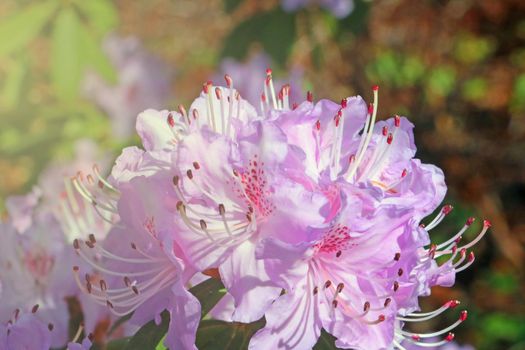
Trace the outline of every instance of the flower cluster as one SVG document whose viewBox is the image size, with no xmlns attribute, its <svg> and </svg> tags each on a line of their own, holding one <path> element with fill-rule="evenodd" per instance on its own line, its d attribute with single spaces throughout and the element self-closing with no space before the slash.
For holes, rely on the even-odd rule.
<svg viewBox="0 0 525 350">
<path fill-rule="evenodd" d="M 168 310 L 171 320 L 165 342 L 170 349 L 193 349 L 200 318 L 200 303 L 187 289 L 192 277 L 205 270 L 217 269 L 228 293 L 222 306 L 231 311 L 224 317 L 229 320 L 248 323 L 266 317 L 266 325 L 250 340 L 250 349 L 310 349 L 315 345 L 323 329 L 337 338 L 336 347 L 356 349 L 402 349 L 406 346 L 432 347 L 450 342 L 454 337 L 452 330 L 467 318 L 467 311 L 461 311 L 457 322 L 437 332 L 419 335 L 404 329 L 406 324 L 428 320 L 460 304 L 453 299 L 434 311 L 420 312 L 418 298 L 429 294 L 432 286 L 452 286 L 457 274 L 474 262 L 474 253 L 467 251 L 484 236 L 491 223 L 485 220 L 478 236 L 469 243 L 461 244 L 461 237 L 475 219 L 469 218 L 463 227 L 447 241 L 437 244 L 431 243 L 429 234 L 453 208 L 445 205 L 426 226 L 420 222 L 436 210 L 445 196 L 446 188 L 442 171 L 415 158 L 413 126 L 406 118 L 397 116 L 378 122 L 378 86 L 373 88 L 374 101 L 368 105 L 360 96 L 345 98 L 339 104 L 325 99 L 315 103 L 311 93 L 302 103 L 291 103 L 289 84 L 275 91 L 271 70 L 267 70 L 259 111 L 241 97 L 229 75 L 225 76 L 225 86 L 215 86 L 210 82 L 205 83 L 201 94 L 187 110 L 181 105 L 178 111 L 147 110 L 138 116 L 136 126 L 144 148 L 131 147 L 124 149 L 106 181 L 100 177 L 92 192 L 77 181 L 80 192 L 102 215 L 120 218 L 105 240 L 99 241 L 92 234 L 87 241 L 74 240 L 74 249 L 96 272 L 83 279 L 80 266 L 74 267 L 77 284 L 100 305 L 106 305 L 117 315 L 133 314 L 131 322 L 140 325 L 152 319 L 160 322 L 160 312 Z"/>
</svg>

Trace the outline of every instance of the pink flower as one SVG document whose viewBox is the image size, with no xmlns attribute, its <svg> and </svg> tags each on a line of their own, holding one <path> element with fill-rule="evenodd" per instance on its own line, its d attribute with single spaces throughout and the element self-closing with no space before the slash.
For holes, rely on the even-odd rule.
<svg viewBox="0 0 525 350">
<path fill-rule="evenodd" d="M 23 313 L 18 309 L 15 310 L 10 320 L 0 325 L 0 348 L 12 350 L 19 349 L 46 350 L 50 349 L 51 345 L 51 339 L 54 328 L 52 324 L 46 324 L 36 317 L 35 313 L 37 312 L 38 306 L 32 308 L 32 313 Z"/>
</svg>

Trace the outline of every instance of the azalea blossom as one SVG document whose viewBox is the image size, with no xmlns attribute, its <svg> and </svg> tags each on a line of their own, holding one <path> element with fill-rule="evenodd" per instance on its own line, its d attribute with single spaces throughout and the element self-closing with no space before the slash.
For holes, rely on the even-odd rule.
<svg viewBox="0 0 525 350">
<path fill-rule="evenodd" d="M 54 329 L 54 325 L 50 323 L 45 323 L 36 316 L 38 310 L 38 306 L 33 306 L 30 312 L 25 312 L 18 309 L 14 310 L 9 320 L 3 320 L 0 326 L 0 349 L 19 349 L 48 350 L 51 346 L 51 340 Z"/>
<path fill-rule="evenodd" d="M 433 285 L 451 286 L 456 275 L 473 263 L 473 255 L 466 253 L 486 232 L 490 225 L 486 220 L 480 235 L 469 243 L 459 246 L 460 237 L 472 223 L 472 219 L 455 235 L 441 244 L 431 244 L 429 233 L 451 211 L 448 205 L 425 227 L 419 223 L 440 205 L 447 191 L 442 171 L 415 158 L 413 126 L 406 118 L 395 116 L 385 121 L 378 121 L 378 87 L 373 87 L 374 101 L 368 106 L 359 96 L 346 98 L 339 103 L 324 100 L 314 103 L 311 93 L 303 103 L 291 106 L 289 88 L 285 86 L 276 92 L 270 69 L 261 85 L 260 113 L 234 89 L 234 80 L 225 75 L 226 87 L 217 87 L 211 82 L 205 83 L 201 94 L 188 109 L 180 105 L 177 112 L 146 110 L 137 117 L 137 130 L 144 148 L 131 147 L 123 151 L 107 180 L 100 178 L 101 190 L 86 188 L 78 177 L 75 183 L 79 190 L 93 205 L 116 215 L 119 219 L 106 240 L 100 244 L 93 235 L 86 241 L 74 240 L 75 251 L 97 271 L 82 280 L 79 267 L 74 268 L 77 284 L 101 305 L 106 305 L 118 316 L 134 311 L 132 321 L 142 324 L 151 319 L 160 320 L 160 313 L 166 308 L 172 315 L 166 342 L 170 348 L 192 348 L 200 315 L 198 303 L 185 288 L 195 272 L 217 267 L 233 304 L 232 321 L 251 322 L 266 316 L 266 326 L 251 339 L 250 348 L 313 348 L 323 328 L 335 336 L 337 347 L 361 349 L 390 349 L 408 341 L 421 346 L 434 346 L 424 339 L 444 335 L 437 345 L 453 340 L 450 331 L 466 319 L 466 312 L 462 312 L 457 322 L 437 332 L 417 335 L 403 329 L 405 324 L 435 317 L 458 304 L 452 300 L 433 312 L 419 312 L 418 297 L 429 294 Z M 449 260 L 439 265 L 435 258 L 448 254 Z"/>
<path fill-rule="evenodd" d="M 0 223 L 0 232 L 4 241 L 0 248 L 0 281 L 2 285 L 1 292 L 0 318 L 5 319 L 9 318 L 16 309 L 28 309 L 36 305 L 40 312 L 35 316 L 43 321 L 53 323 L 54 329 L 51 338 L 51 346 L 58 347 L 63 345 L 67 342 L 68 326 L 68 313 L 66 297 L 75 295 L 77 291 L 70 278 L 67 266 L 72 264 L 72 255 L 58 223 L 53 216 L 48 213 L 32 213 L 31 226 L 22 234 L 18 233 L 11 222 Z"/>
</svg>

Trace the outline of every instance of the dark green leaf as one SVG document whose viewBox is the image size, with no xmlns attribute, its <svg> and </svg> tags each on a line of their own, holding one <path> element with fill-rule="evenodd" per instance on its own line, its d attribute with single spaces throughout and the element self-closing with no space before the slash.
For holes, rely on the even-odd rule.
<svg viewBox="0 0 525 350">
<path fill-rule="evenodd" d="M 155 350 L 156 346 L 162 339 L 166 333 L 168 329 L 169 323 L 169 313 L 165 310 L 161 315 L 162 319 L 161 323 L 158 325 L 152 320 L 142 327 L 137 332 L 128 342 L 123 349 L 126 350 Z"/>
<path fill-rule="evenodd" d="M 226 293 L 224 286 L 220 280 L 215 278 L 211 278 L 191 288 L 190 291 L 201 303 L 201 313 L 203 318 L 211 310 Z"/>
<path fill-rule="evenodd" d="M 278 64 L 283 65 L 286 61 L 291 51 L 296 35 L 295 17 L 291 14 L 286 13 L 278 7 L 276 9 L 268 12 L 258 14 L 242 22 L 227 36 L 221 55 L 223 57 L 229 56 L 240 59 L 245 57 L 250 47 L 254 42 L 258 42 L 262 45 L 264 49 Z"/>
<path fill-rule="evenodd" d="M 235 323 L 230 323 L 222 321 L 212 320 L 202 320 L 197 333 L 196 345 L 201 350 L 233 349 L 240 350 L 248 348 L 249 341 L 255 332 L 263 327 L 265 323 L 264 318 L 251 324 Z"/>
<path fill-rule="evenodd" d="M 242 0 L 223 0 L 224 2 L 224 8 L 226 12 L 230 13 L 236 10 L 236 8 L 244 1 Z"/>
<path fill-rule="evenodd" d="M 117 339 L 111 341 L 107 343 L 106 348 L 106 350 L 120 350 L 125 349 L 125 348 L 128 344 L 131 338 L 132 337 L 127 337 L 123 338 Z"/>
<path fill-rule="evenodd" d="M 82 68 L 81 46 L 82 48 L 81 24 L 77 15 L 72 8 L 66 6 L 58 15 L 53 29 L 52 38 L 51 59 L 52 65 L 51 70 L 52 82 L 57 96 L 61 99 L 70 101 L 77 97 L 80 81 L 83 73 Z"/>
<path fill-rule="evenodd" d="M 36 37 L 42 28 L 50 18 L 57 7 L 59 1 L 50 0 L 37 2 L 4 19 L 0 24 L 0 55 L 6 55 L 25 47 L 29 41 Z"/>
<path fill-rule="evenodd" d="M 339 349 L 335 346 L 335 342 L 336 338 L 330 334 L 322 330 L 321 335 L 313 349 L 316 350 L 334 350 Z"/>
</svg>

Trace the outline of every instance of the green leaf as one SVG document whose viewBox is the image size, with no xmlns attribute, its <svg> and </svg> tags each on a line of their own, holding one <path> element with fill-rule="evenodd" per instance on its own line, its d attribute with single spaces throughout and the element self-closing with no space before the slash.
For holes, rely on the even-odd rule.
<svg viewBox="0 0 525 350">
<path fill-rule="evenodd" d="M 149 322 L 138 330 L 131 338 L 127 344 L 125 345 L 124 350 L 147 350 L 149 349 L 154 350 L 157 344 L 162 340 L 168 329 L 169 323 L 169 313 L 165 310 L 161 315 L 162 319 L 159 325 L 156 324 L 154 320 Z"/>
<path fill-rule="evenodd" d="M 106 348 L 106 350 L 118 350 L 125 349 L 131 338 L 132 337 L 127 337 L 123 338 L 117 339 L 111 341 L 107 343 Z"/>
<path fill-rule="evenodd" d="M 335 350 L 339 349 L 335 346 L 335 342 L 336 338 L 335 337 L 328 333 L 323 329 L 317 343 L 314 347 L 313 350 Z"/>
<path fill-rule="evenodd" d="M 113 65 L 107 56 L 102 50 L 102 46 L 93 32 L 89 31 L 87 27 L 81 25 L 80 34 L 82 44 L 81 50 L 82 66 L 86 68 L 92 69 L 99 73 L 104 79 L 111 83 L 115 83 L 117 79 L 117 75 Z"/>
<path fill-rule="evenodd" d="M 82 47 L 81 24 L 77 15 L 71 7 L 65 7 L 58 15 L 54 26 L 52 35 L 51 60 L 52 64 L 51 69 L 52 82 L 58 98 L 68 101 L 77 98 L 80 81 L 83 73 L 81 63 L 82 59 L 81 55 Z"/>
<path fill-rule="evenodd" d="M 163 349 L 162 341 L 168 329 L 169 323 L 169 313 L 165 311 L 161 314 L 162 318 L 162 322 L 158 325 L 153 321 L 148 322 L 147 324 L 140 328 L 138 332 L 132 337 L 129 340 L 123 349 L 130 350 Z M 202 312 L 202 316 L 207 314 L 225 294 L 224 286 L 220 280 L 211 277 L 210 279 L 206 280 L 198 285 L 191 288 L 190 292 L 198 298 L 201 304 Z"/>
<path fill-rule="evenodd" d="M 18 12 L 4 19 L 0 23 L 0 55 L 7 55 L 23 48 L 33 39 L 37 36 L 43 27 L 51 17 L 59 2 L 52 0 L 36 2 L 24 8 Z"/>
<path fill-rule="evenodd" d="M 27 69 L 25 60 L 14 60 L 11 62 L 9 62 L 8 67 L 1 91 L 0 92 L 0 102 L 3 108 L 10 109 L 15 108 L 20 100 L 23 82 L 26 75 Z"/>
<path fill-rule="evenodd" d="M 78 7 L 80 11 L 87 19 L 90 25 L 96 30 L 97 34 L 104 34 L 116 27 L 119 21 L 118 12 L 115 6 L 111 1 L 105 0 L 76 0 L 75 3 Z"/>
<path fill-rule="evenodd" d="M 265 323 L 264 318 L 256 322 L 248 324 L 238 323 L 231 323 L 215 320 L 205 320 L 201 321 L 197 334 L 196 345 L 201 350 L 234 349 L 247 349 L 250 339 L 257 331 L 263 327 Z"/>
<path fill-rule="evenodd" d="M 278 64 L 283 65 L 286 61 L 291 51 L 296 35 L 295 16 L 284 12 L 278 7 L 271 11 L 258 14 L 240 23 L 225 39 L 221 57 L 226 57 L 230 56 L 239 59 L 244 58 L 253 43 L 258 42 L 262 45 L 264 49 Z"/>
<path fill-rule="evenodd" d="M 210 278 L 191 288 L 190 291 L 201 303 L 201 312 L 202 318 L 210 312 L 210 311 L 219 301 L 226 293 L 224 286 L 220 280 L 215 278 Z"/>
<path fill-rule="evenodd" d="M 244 0 L 223 0 L 224 2 L 224 8 L 227 13 L 230 13 L 236 10 L 238 7 L 243 1 Z"/>
</svg>

